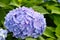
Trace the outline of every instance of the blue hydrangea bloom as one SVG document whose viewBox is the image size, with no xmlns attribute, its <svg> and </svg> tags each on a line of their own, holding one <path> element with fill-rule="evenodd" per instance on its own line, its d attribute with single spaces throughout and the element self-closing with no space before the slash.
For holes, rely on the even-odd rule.
<svg viewBox="0 0 60 40">
<path fill-rule="evenodd" d="M 59 2 L 60 4 L 60 0 L 56 0 Z"/>
<path fill-rule="evenodd" d="M 7 36 L 8 31 L 6 30 L 0 29 L 0 40 L 5 40 L 5 39 Z"/>
<path fill-rule="evenodd" d="M 19 7 L 19 8 L 14 9 L 11 11 L 6 15 L 4 24 L 7 29 L 11 32 L 13 32 L 13 36 L 17 38 L 22 38 L 23 39 L 27 37 L 31 37 L 36 38 L 40 35 L 42 34 L 46 27 L 46 22 L 44 16 L 44 15 L 34 11 L 32 8 L 23 7 Z"/>
</svg>

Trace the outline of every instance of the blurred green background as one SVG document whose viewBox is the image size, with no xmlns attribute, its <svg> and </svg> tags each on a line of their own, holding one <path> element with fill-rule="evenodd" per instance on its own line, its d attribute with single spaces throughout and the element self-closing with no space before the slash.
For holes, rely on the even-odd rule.
<svg viewBox="0 0 60 40">
<path fill-rule="evenodd" d="M 5 29 L 4 25 L 3 21 L 4 23 L 4 18 L 7 13 L 11 10 L 16 8 L 17 7 L 24 6 L 28 7 L 32 7 L 34 10 L 43 14 L 44 14 L 44 16 L 46 19 L 47 26 L 45 31 L 44 31 L 43 35 L 42 35 L 35 39 L 33 38 L 27 38 L 24 40 L 60 40 L 60 0 L 0 0 L 0 28 L 1 28 Z M 8 33 L 8 35 L 6 39 L 7 40 L 21 40 L 19 37 L 18 39 L 13 37 L 12 34 L 13 33 Z"/>
</svg>

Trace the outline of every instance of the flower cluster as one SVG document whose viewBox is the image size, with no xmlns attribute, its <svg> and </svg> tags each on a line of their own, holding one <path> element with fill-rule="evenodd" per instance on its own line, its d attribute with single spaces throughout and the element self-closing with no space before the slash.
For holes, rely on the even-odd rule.
<svg viewBox="0 0 60 40">
<path fill-rule="evenodd" d="M 0 29 L 0 40 L 5 40 L 5 39 L 7 36 L 8 31 L 6 30 Z"/>
<path fill-rule="evenodd" d="M 11 32 L 13 32 L 13 36 L 17 38 L 22 38 L 23 39 L 27 37 L 32 37 L 36 38 L 40 35 L 42 34 L 46 27 L 46 22 L 44 16 L 44 15 L 34 11 L 32 8 L 23 7 L 19 7 L 19 8 L 14 9 L 11 11 L 6 15 L 4 24 L 7 29 Z"/>
</svg>

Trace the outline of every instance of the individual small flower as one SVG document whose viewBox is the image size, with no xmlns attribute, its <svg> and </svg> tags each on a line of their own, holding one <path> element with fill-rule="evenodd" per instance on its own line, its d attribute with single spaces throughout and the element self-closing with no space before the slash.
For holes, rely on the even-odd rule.
<svg viewBox="0 0 60 40">
<path fill-rule="evenodd" d="M 44 17 L 44 15 L 34 11 L 32 8 L 22 7 L 20 7 L 12 10 L 6 15 L 4 24 L 7 29 L 11 32 L 13 32 L 13 36 L 17 38 L 22 38 L 23 39 L 27 37 L 32 37 L 37 38 L 40 34 L 41 36 L 46 27 L 46 21 Z"/>
<path fill-rule="evenodd" d="M 0 40 L 5 40 L 5 39 L 7 36 L 8 31 L 6 30 L 0 29 Z"/>
</svg>

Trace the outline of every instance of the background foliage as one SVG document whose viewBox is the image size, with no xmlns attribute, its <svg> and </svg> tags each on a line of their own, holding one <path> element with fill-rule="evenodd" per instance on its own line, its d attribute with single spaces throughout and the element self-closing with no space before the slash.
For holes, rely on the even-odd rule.
<svg viewBox="0 0 60 40">
<path fill-rule="evenodd" d="M 60 40 L 60 0 L 0 0 L 0 28 L 4 28 L 5 30 L 4 23 L 3 25 L 5 15 L 11 10 L 17 7 L 22 6 L 31 7 L 36 11 L 40 12 L 40 13 L 44 14 L 45 19 L 46 17 L 47 26 L 45 31 L 42 36 L 39 37 L 35 39 L 33 38 L 27 38 L 24 40 Z M 18 39 L 13 37 L 12 34 L 13 33 L 8 33 L 8 35 L 6 39 L 9 40 L 21 40 L 19 37 Z"/>
</svg>

